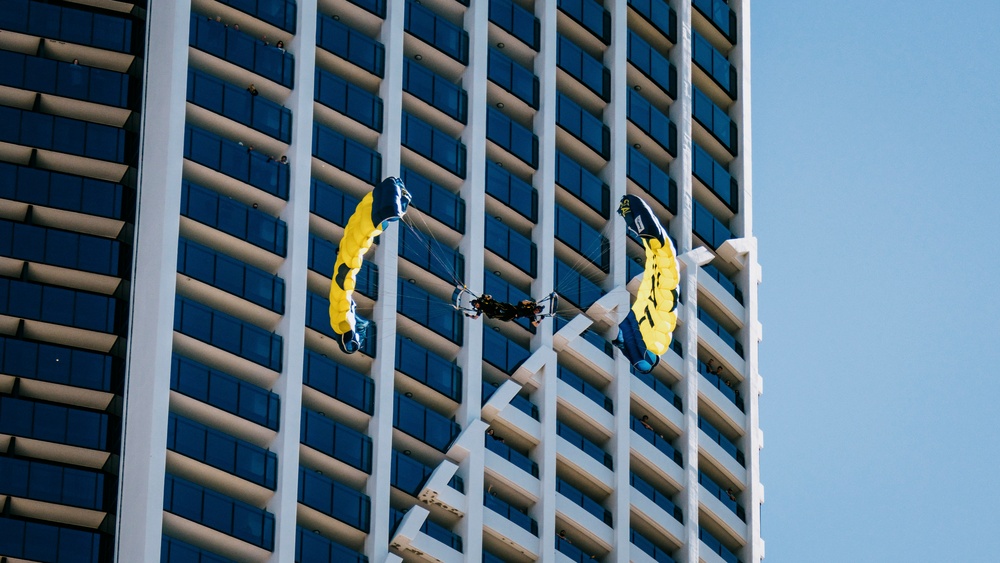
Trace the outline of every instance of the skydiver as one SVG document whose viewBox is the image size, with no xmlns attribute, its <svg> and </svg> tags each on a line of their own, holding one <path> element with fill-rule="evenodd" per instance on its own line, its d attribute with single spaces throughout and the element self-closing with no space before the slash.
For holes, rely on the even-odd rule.
<svg viewBox="0 0 1000 563">
<path fill-rule="evenodd" d="M 472 307 L 477 311 L 471 318 L 476 319 L 483 313 L 489 318 L 504 321 L 510 321 L 520 318 L 527 318 L 533 326 L 538 326 L 543 308 L 536 301 L 529 299 L 522 300 L 517 305 L 495 300 L 490 294 L 485 294 L 471 301 Z"/>
</svg>

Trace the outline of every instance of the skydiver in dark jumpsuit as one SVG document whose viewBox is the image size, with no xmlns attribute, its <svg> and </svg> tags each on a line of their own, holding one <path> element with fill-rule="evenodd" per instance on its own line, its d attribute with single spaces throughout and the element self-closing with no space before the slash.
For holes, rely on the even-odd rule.
<svg viewBox="0 0 1000 563">
<path fill-rule="evenodd" d="M 472 307 L 476 310 L 476 314 L 471 318 L 477 318 L 483 313 L 489 318 L 504 321 L 511 321 L 520 318 L 527 318 L 533 326 L 538 326 L 543 308 L 536 301 L 527 299 L 515 304 L 495 300 L 488 293 L 471 301 Z"/>
</svg>

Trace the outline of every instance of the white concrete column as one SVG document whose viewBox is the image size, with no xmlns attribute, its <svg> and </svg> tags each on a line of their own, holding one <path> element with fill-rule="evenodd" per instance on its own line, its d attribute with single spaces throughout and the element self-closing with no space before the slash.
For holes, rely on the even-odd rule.
<svg viewBox="0 0 1000 563">
<path fill-rule="evenodd" d="M 532 286 L 533 295 L 539 296 L 549 294 L 554 287 L 555 177 L 557 25 L 557 2 L 535 2 L 535 15 L 540 21 L 540 50 L 535 59 L 534 71 L 540 82 L 540 105 L 534 119 L 533 130 L 539 139 L 539 168 L 534 177 L 534 185 L 538 191 L 539 201 L 538 223 L 534 229 L 533 238 L 538 248 L 538 276 Z M 549 353 L 545 365 L 533 378 L 540 383 L 536 401 L 539 408 L 541 433 L 540 442 L 535 451 L 542 455 L 536 455 L 542 494 L 539 503 L 529 511 L 538 523 L 540 544 L 538 561 L 555 561 L 555 537 L 558 531 L 555 521 L 556 477 L 556 407 L 557 401 L 556 354 Z M 554 319 L 544 319 L 532 341 L 533 350 L 552 346 Z"/>
<path fill-rule="evenodd" d="M 677 157 L 672 162 L 669 168 L 670 177 L 676 182 L 678 190 L 678 216 L 671 224 L 669 233 L 676 243 L 678 255 L 692 249 L 693 210 L 692 143 L 693 114 L 692 41 L 691 4 L 689 0 L 674 0 L 671 4 L 677 14 L 677 44 L 670 50 L 669 59 L 677 73 L 677 99 L 670 105 L 669 118 L 677 129 Z"/>
<path fill-rule="evenodd" d="M 603 63 L 611 72 L 611 101 L 605 112 L 605 119 L 610 129 L 611 146 L 610 161 L 602 177 L 610 186 L 611 229 L 607 229 L 611 251 L 610 273 L 604 285 L 606 291 L 627 284 L 627 236 L 624 222 L 617 214 L 617 204 L 627 192 L 628 129 L 627 125 L 628 17 L 628 0 L 609 0 L 605 5 L 612 15 L 612 42 L 605 54 Z M 613 550 L 609 560 L 624 563 L 629 562 L 631 550 L 629 536 L 631 512 L 630 460 L 631 456 L 630 428 L 631 384 L 630 364 L 622 353 L 616 351 L 612 384 L 607 388 L 614 405 L 613 435 L 608 447 L 614 458 L 614 490 L 609 508 L 613 515 Z M 623 290 L 618 305 L 618 318 L 625 317 L 631 304 L 631 295 Z M 612 325 L 605 337 L 616 338 L 617 325 Z"/>
<path fill-rule="evenodd" d="M 270 449 L 278 455 L 277 490 L 265 508 L 275 515 L 275 546 L 269 561 L 273 563 L 293 560 L 295 552 L 303 370 L 305 343 L 306 300 L 302 298 L 307 290 L 311 169 L 317 16 L 315 3 L 298 6 L 297 34 L 286 46 L 295 57 L 294 88 L 283 104 L 291 110 L 293 122 L 291 144 L 288 152 L 290 179 L 289 200 L 279 216 L 288 226 L 287 255 L 277 273 L 285 282 L 285 312 L 276 330 L 283 338 L 283 371 L 272 390 L 280 396 L 281 403 L 279 431 Z"/>
<path fill-rule="evenodd" d="M 696 563 L 700 560 L 699 519 L 699 504 L 698 461 L 699 443 L 698 412 L 698 386 L 701 382 L 697 369 L 698 320 L 697 315 L 697 291 L 700 266 L 713 260 L 713 254 L 703 247 L 678 256 L 681 267 L 681 293 L 686 296 L 678 336 L 681 340 L 684 352 L 681 392 L 684 410 L 683 415 L 684 424 L 678 447 L 682 454 L 684 465 L 684 489 L 680 496 L 682 509 L 684 514 L 685 546 L 679 553 L 680 563 Z"/>
<path fill-rule="evenodd" d="M 466 285 L 476 291 L 482 291 L 484 280 L 484 224 L 486 165 L 487 81 L 489 15 L 487 2 L 471 2 L 464 19 L 464 28 L 469 34 L 469 65 L 464 73 L 462 84 L 468 95 L 468 123 L 460 138 L 466 147 L 467 161 L 466 178 L 461 190 L 466 212 L 466 232 L 460 244 L 460 250 L 465 259 L 466 268 L 465 275 Z M 483 546 L 483 510 L 485 434 L 481 434 L 469 444 L 471 453 L 460 465 L 465 483 L 466 502 L 465 513 L 459 525 L 459 532 L 463 538 L 466 561 L 479 559 Z M 483 321 L 464 321 L 462 346 L 457 359 L 463 374 L 462 403 L 459 408 L 457 418 L 463 429 L 474 428 L 477 423 L 481 424 L 482 404 L 482 353 Z"/>
<path fill-rule="evenodd" d="M 188 42 L 190 19 L 190 0 L 177 0 L 173 2 L 152 2 L 146 15 L 146 34 L 147 46 L 143 82 L 144 92 L 137 190 L 132 289 L 126 357 L 120 476 L 115 542 L 116 561 L 158 561 L 161 542 L 172 341 L 184 139 L 185 110 Z"/>
<path fill-rule="evenodd" d="M 372 473 L 367 482 L 365 492 L 371 499 L 370 530 L 365 543 L 365 553 L 374 563 L 382 563 L 389 558 L 390 485 L 393 427 L 395 335 L 396 319 L 398 234 L 401 225 L 391 225 L 381 238 L 373 257 L 379 271 L 379 299 L 375 302 L 373 318 L 377 325 L 378 348 L 371 372 L 375 385 L 374 412 L 367 432 L 373 442 L 373 460 Z M 403 44 L 405 0 L 389 0 L 384 21 L 378 39 L 385 46 L 385 74 L 378 93 L 383 100 L 384 126 L 377 148 L 382 158 L 382 177 L 398 176 L 400 172 L 400 150 L 402 98 Z"/>
</svg>

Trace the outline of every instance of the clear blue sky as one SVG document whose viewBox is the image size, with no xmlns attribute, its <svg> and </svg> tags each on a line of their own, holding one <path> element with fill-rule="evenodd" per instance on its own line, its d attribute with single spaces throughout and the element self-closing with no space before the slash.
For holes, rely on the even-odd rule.
<svg viewBox="0 0 1000 563">
<path fill-rule="evenodd" d="M 760 367 L 764 379 L 762 475 L 765 491 L 762 526 L 767 563 L 860 562 L 1000 562 L 1000 271 L 1000 164 L 1000 2 L 977 0 L 965 2 L 848 0 L 827 1 L 754 0 L 752 6 L 754 219 L 763 273 L 759 311 L 764 328 Z"/>
</svg>

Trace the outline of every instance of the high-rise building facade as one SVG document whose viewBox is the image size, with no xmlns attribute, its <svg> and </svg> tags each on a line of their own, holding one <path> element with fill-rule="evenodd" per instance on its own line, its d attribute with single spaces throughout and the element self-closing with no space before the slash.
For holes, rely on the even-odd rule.
<svg viewBox="0 0 1000 563">
<path fill-rule="evenodd" d="M 757 288 L 761 275 L 751 225 L 750 0 L 0 0 L 0 556 L 10 561 L 224 562 L 551 561 L 759 563 L 764 557 L 761 514 Z M 624 194 L 643 196 L 674 240 L 681 265 L 680 301 L 673 343 L 651 374 L 636 373 L 611 342 L 637 288 L 645 254 L 615 211 Z M 342 354 L 329 323 L 327 291 L 344 225 L 363 195 L 387 176 L 401 176 L 413 198 L 408 214 L 379 237 L 357 279 L 357 315 L 369 323 L 362 351 Z M 558 314 L 538 324 L 469 318 L 452 306 L 459 287 L 512 302 L 557 294 Z"/>
</svg>

